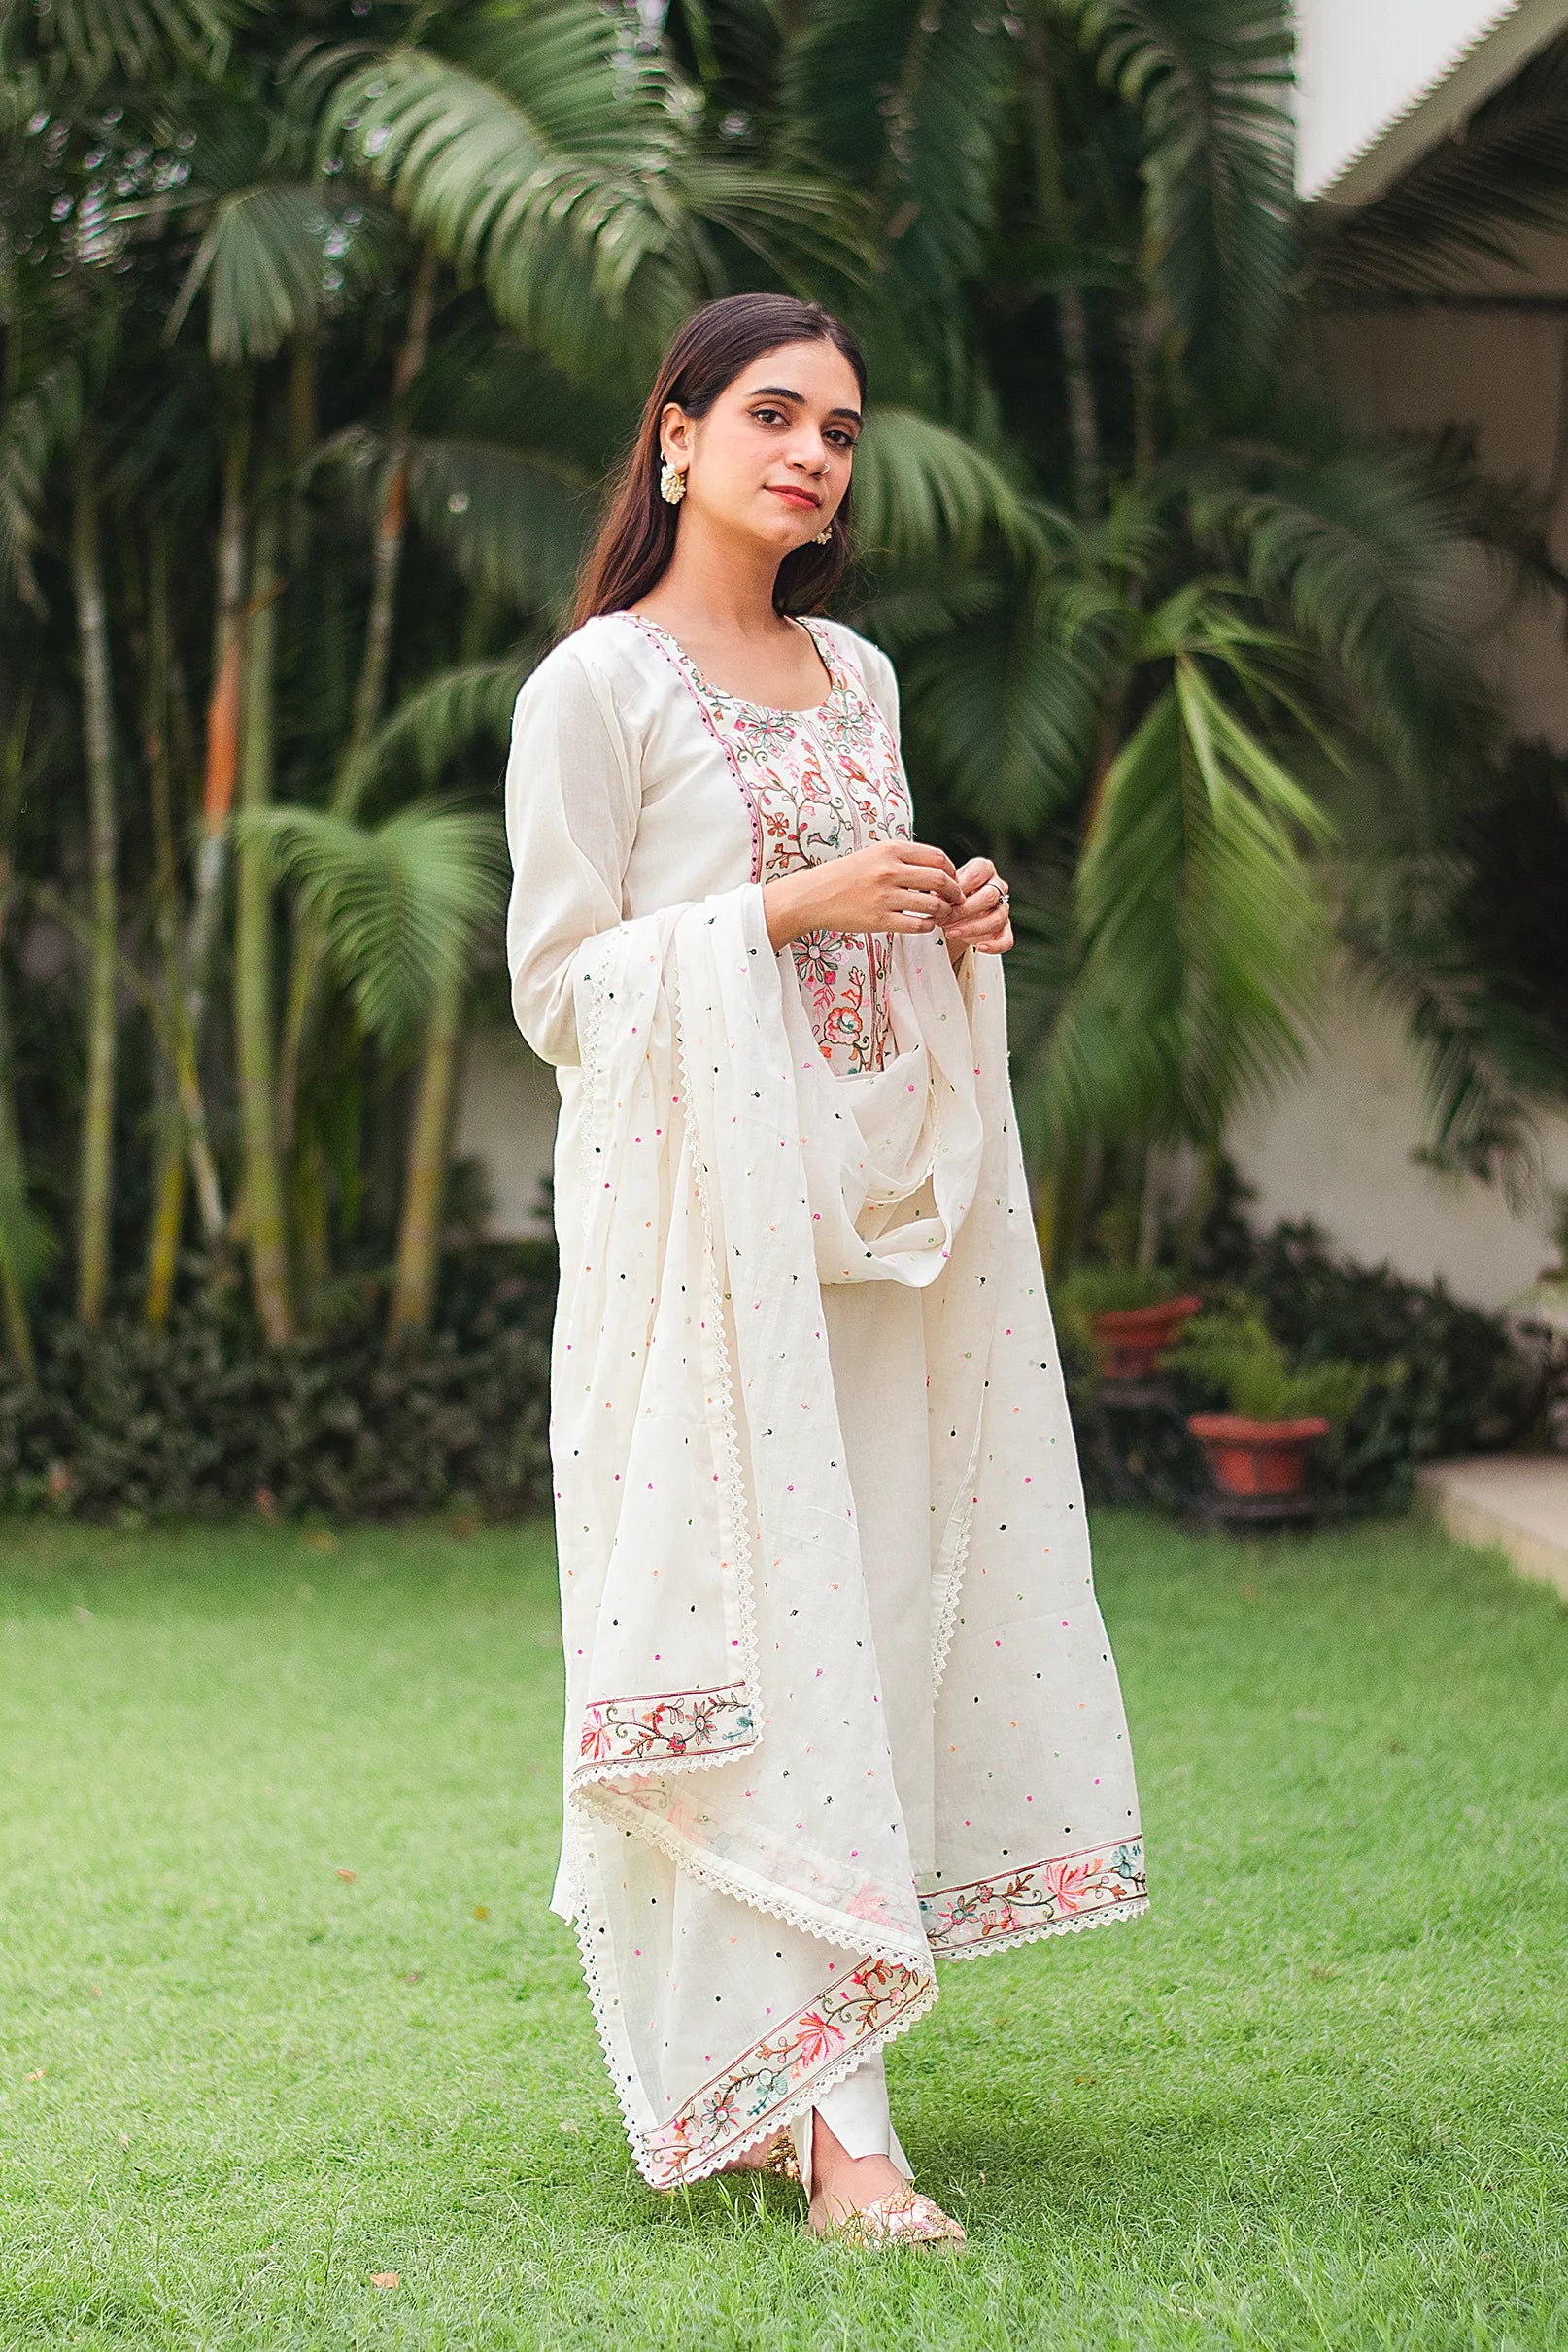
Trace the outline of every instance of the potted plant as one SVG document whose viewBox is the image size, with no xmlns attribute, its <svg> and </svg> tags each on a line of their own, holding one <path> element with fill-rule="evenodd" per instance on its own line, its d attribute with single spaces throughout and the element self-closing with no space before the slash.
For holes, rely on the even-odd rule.
<svg viewBox="0 0 1568 2352">
<path fill-rule="evenodd" d="M 1155 1370 L 1155 1358 L 1169 1346 L 1182 1325 L 1203 1305 L 1200 1297 L 1185 1287 L 1179 1272 L 1170 1269 L 1090 1264 L 1074 1269 L 1062 1285 L 1060 1294 L 1066 1315 L 1087 1339 L 1102 1377 L 1119 1380 L 1145 1379 Z"/>
<path fill-rule="evenodd" d="M 1254 1305 L 1232 1303 L 1196 1316 L 1168 1356 L 1215 1384 L 1226 1399 L 1226 1410 L 1193 1412 L 1185 1424 L 1204 1449 L 1215 1485 L 1226 1495 L 1249 1498 L 1290 1496 L 1304 1486 L 1308 1446 L 1347 1420 L 1369 1386 L 1391 1368 L 1328 1359 L 1293 1369 Z"/>
</svg>

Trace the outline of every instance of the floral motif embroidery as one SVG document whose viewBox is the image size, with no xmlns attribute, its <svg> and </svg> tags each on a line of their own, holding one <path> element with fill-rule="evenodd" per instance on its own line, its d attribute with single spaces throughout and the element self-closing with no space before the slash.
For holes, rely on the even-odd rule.
<svg viewBox="0 0 1568 2352">
<path fill-rule="evenodd" d="M 759 2041 L 701 2088 L 690 2104 L 649 2138 L 654 2186 L 674 2187 L 700 2162 L 718 2153 L 727 2142 L 754 2130 L 802 2081 L 849 2048 L 878 2032 L 914 2002 L 928 1998 L 931 1979 L 887 1959 L 868 1959 L 783 2023 L 777 2032 Z"/>
<path fill-rule="evenodd" d="M 1029 1865 L 1016 1871 L 920 1896 L 921 1916 L 936 1958 L 976 1945 L 1147 1901 L 1143 1843 L 1139 1839 Z"/>
<path fill-rule="evenodd" d="M 913 808 L 897 743 L 855 665 L 840 662 L 828 631 L 802 615 L 830 675 L 830 692 L 821 705 L 801 710 L 756 705 L 706 683 L 671 633 L 643 614 L 622 613 L 662 644 L 690 690 L 708 730 L 725 752 L 751 817 L 754 880 L 767 880 L 852 851 L 874 840 L 913 835 Z M 795 968 L 819 1048 L 839 1074 L 881 1068 L 893 1035 L 889 988 L 894 935 L 821 929 L 791 942 Z"/>
<path fill-rule="evenodd" d="M 755 1721 L 743 1682 L 713 1689 L 592 1702 L 586 1710 L 580 1740 L 580 1758 L 594 1762 L 627 1759 L 643 1760 L 696 1755 L 750 1741 Z"/>
</svg>

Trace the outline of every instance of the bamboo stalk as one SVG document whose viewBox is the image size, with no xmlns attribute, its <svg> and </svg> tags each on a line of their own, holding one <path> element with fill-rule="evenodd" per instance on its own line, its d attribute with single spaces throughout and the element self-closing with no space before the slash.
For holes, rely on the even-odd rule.
<svg viewBox="0 0 1568 2352">
<path fill-rule="evenodd" d="M 275 1121 L 273 1012 L 273 900 L 270 852 L 264 837 L 242 837 L 236 855 L 236 914 L 234 1006 L 243 1153 L 246 1237 L 255 1305 L 268 1341 L 278 1346 L 293 1333 L 281 1161 Z M 279 519 L 274 497 L 261 510 L 254 537 L 251 597 L 243 631 L 243 686 L 238 802 L 245 812 L 266 807 L 272 797 L 274 755 L 273 714 Z"/>
<path fill-rule="evenodd" d="M 242 402 L 232 409 L 224 444 L 222 489 L 217 558 L 217 607 L 214 626 L 213 672 L 207 710 L 202 826 L 196 857 L 192 906 L 185 953 L 185 1025 L 189 1040 L 194 1101 L 189 1087 L 183 1090 L 188 1134 L 206 1136 L 196 1074 L 205 1013 L 208 978 L 218 935 L 239 755 L 242 646 L 245 578 L 245 494 L 250 436 L 249 385 Z M 211 1249 L 224 1246 L 227 1223 L 210 1150 L 205 1151 L 205 1168 L 194 1165 L 204 1236 Z"/>
<path fill-rule="evenodd" d="M 80 1155 L 77 1313 L 82 1323 L 94 1326 L 101 1320 L 109 1279 L 117 1033 L 116 995 L 118 841 L 109 634 L 102 573 L 99 493 L 91 431 L 85 426 L 76 451 L 72 543 L 72 563 L 82 675 L 83 730 L 88 795 L 90 934 L 86 1025 L 86 1071 Z"/>
<path fill-rule="evenodd" d="M 37 680 L 36 671 L 18 687 L 0 771 L 0 946 L 8 927 L 13 896 L 15 829 L 24 788 L 26 748 Z M 17 1223 L 26 1207 L 26 1168 L 17 1113 L 9 1009 L 3 968 L 0 964 L 0 1199 L 8 1203 Z M 12 1245 L 14 1235 L 6 1235 L 0 1253 L 0 1314 L 12 1357 L 27 1382 L 36 1381 L 36 1360 L 22 1278 Z"/>
<path fill-rule="evenodd" d="M 423 1043 L 415 1107 L 411 1125 L 406 1178 L 390 1319 L 390 1337 L 428 1328 L 433 1309 L 440 1257 L 441 1214 L 450 1151 L 450 1140 L 462 1031 L 463 980 L 456 975 L 438 989 Z"/>
<path fill-rule="evenodd" d="M 171 1019 L 183 1018 L 178 963 L 179 942 L 178 862 L 174 832 L 168 733 L 170 691 L 169 660 L 170 632 L 167 531 L 160 522 L 153 530 L 149 553 L 144 736 L 153 838 L 153 929 Z M 168 1321 L 186 1202 L 184 1126 L 177 1084 L 166 1058 L 157 1065 L 155 1119 L 156 1156 L 149 1230 L 143 1317 L 151 1327 L 160 1328 Z"/>
</svg>

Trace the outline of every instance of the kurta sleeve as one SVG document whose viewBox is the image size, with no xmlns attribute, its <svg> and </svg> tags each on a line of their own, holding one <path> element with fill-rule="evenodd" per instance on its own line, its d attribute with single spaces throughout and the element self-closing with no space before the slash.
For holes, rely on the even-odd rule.
<svg viewBox="0 0 1568 2352">
<path fill-rule="evenodd" d="M 640 784 L 607 686 L 578 647 L 564 641 L 548 653 L 526 681 L 516 700 L 505 778 L 506 828 L 513 871 L 505 933 L 513 1012 L 524 1038 L 544 1060 L 557 1066 L 580 1062 L 573 998 L 574 959 L 584 940 L 622 920 L 622 885 L 639 821 Z"/>
</svg>

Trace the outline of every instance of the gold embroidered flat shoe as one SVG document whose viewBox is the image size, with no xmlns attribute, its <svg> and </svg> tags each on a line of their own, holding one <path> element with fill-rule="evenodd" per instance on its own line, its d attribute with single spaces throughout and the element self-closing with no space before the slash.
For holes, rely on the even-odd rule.
<svg viewBox="0 0 1568 2352">
<path fill-rule="evenodd" d="M 760 2172 L 798 2183 L 801 2178 L 791 2130 L 786 2125 L 764 2142 L 760 2151 L 748 2150 L 737 2160 L 716 2169 L 722 2173 Z"/>
<path fill-rule="evenodd" d="M 944 2245 L 955 2251 L 967 2243 L 964 2228 L 925 2194 L 907 2188 L 888 2192 L 820 2233 L 828 2241 L 864 2250 L 880 2250 L 896 2244 Z"/>
</svg>

